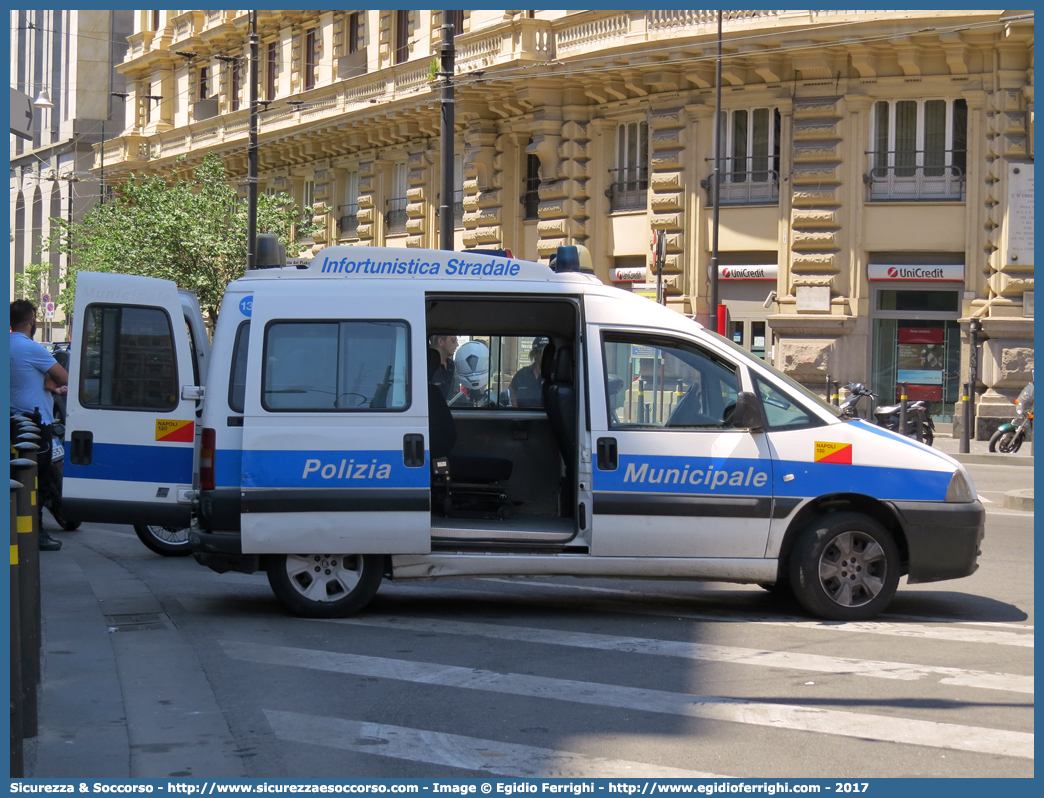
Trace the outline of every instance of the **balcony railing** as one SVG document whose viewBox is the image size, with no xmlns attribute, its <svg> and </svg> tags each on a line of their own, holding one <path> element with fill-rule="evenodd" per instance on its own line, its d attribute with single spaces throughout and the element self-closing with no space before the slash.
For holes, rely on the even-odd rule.
<svg viewBox="0 0 1044 798">
<path fill-rule="evenodd" d="M 392 235 L 407 233 L 407 210 L 408 200 L 406 197 L 387 199 L 385 216 L 386 230 L 387 234 Z"/>
<path fill-rule="evenodd" d="M 640 210 L 644 210 L 647 205 L 648 181 L 648 167 L 633 167 L 607 170 L 616 178 L 605 192 L 610 201 L 610 212 Z"/>
<path fill-rule="evenodd" d="M 748 205 L 777 204 L 779 199 L 779 172 L 768 167 L 775 164 L 775 159 L 764 156 L 757 156 L 749 158 L 724 158 L 720 175 L 719 204 L 739 206 Z M 710 178 L 701 181 L 701 187 L 707 190 L 708 205 L 713 202 L 713 192 Z"/>
<path fill-rule="evenodd" d="M 358 238 L 358 204 L 352 203 L 339 206 L 340 216 L 339 214 L 338 225 L 341 239 L 354 239 Z"/>
<path fill-rule="evenodd" d="M 862 177 L 868 188 L 868 201 L 874 202 L 885 201 L 964 201 L 966 197 L 965 150 L 951 151 L 920 151 L 868 153 L 870 164 L 869 172 Z"/>
</svg>

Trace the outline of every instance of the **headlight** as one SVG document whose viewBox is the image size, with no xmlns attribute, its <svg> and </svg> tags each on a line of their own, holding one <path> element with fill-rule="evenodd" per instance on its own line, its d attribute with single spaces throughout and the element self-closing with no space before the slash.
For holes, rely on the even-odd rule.
<svg viewBox="0 0 1044 798">
<path fill-rule="evenodd" d="M 945 499 L 946 502 L 953 502 L 968 503 L 976 500 L 977 496 L 969 478 L 966 475 L 963 469 L 958 469 L 953 475 L 948 487 Z"/>
</svg>

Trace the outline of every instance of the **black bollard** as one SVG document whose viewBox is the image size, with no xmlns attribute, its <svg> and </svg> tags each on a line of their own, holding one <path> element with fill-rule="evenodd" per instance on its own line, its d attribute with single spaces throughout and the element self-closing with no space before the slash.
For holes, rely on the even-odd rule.
<svg viewBox="0 0 1044 798">
<path fill-rule="evenodd" d="M 10 742 L 10 777 L 21 778 L 24 774 L 24 763 L 22 731 L 23 727 L 23 707 L 21 665 L 21 645 L 19 599 L 17 512 L 17 492 L 24 487 L 21 482 L 11 479 L 10 484 L 10 674 L 10 693 L 11 715 Z"/>
<path fill-rule="evenodd" d="M 961 437 L 959 447 L 959 453 L 966 454 L 970 453 L 971 424 L 970 401 L 970 383 L 966 382 L 963 384 L 962 407 L 962 426 Z"/>
<path fill-rule="evenodd" d="M 908 401 L 907 390 L 907 383 L 903 382 L 899 383 L 900 397 L 899 420 L 899 430 L 900 434 L 906 436 L 908 433 L 907 399 Z"/>
<path fill-rule="evenodd" d="M 23 485 L 16 497 L 16 521 L 19 568 L 19 605 L 20 615 L 23 718 L 22 733 L 25 738 L 36 737 L 38 728 L 36 690 L 40 677 L 40 605 L 38 519 L 36 508 L 36 495 L 37 467 L 33 451 L 34 460 L 23 457 L 11 461 L 12 477 L 17 476 Z M 18 449 L 34 444 L 15 444 Z"/>
</svg>

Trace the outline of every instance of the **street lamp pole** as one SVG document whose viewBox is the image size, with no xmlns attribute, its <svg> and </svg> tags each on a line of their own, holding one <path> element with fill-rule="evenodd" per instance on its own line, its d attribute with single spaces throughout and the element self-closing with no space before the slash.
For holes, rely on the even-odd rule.
<svg viewBox="0 0 1044 798">
<path fill-rule="evenodd" d="M 714 118 L 713 142 L 712 197 L 713 208 L 712 225 L 712 247 L 710 269 L 710 280 L 709 313 L 711 329 L 717 329 L 719 294 L 718 278 L 719 266 L 720 179 L 721 135 L 721 95 L 722 73 L 722 11 L 718 9 L 716 76 L 716 100 Z"/>
<path fill-rule="evenodd" d="M 454 177 L 454 148 L 455 102 L 453 81 L 455 56 L 454 43 L 454 28 L 451 18 L 451 11 L 442 10 L 441 70 L 439 74 L 442 80 L 441 99 L 441 194 L 439 208 L 439 248 L 443 250 L 454 250 L 454 215 L 453 211 Z"/>
<path fill-rule="evenodd" d="M 258 169 L 258 68 L 259 46 L 257 28 L 258 11 L 251 11 L 249 40 L 250 52 L 250 69 L 249 73 L 250 93 L 248 168 L 247 183 L 248 195 L 247 270 L 255 269 L 257 265 L 257 215 L 258 193 L 257 177 Z"/>
</svg>

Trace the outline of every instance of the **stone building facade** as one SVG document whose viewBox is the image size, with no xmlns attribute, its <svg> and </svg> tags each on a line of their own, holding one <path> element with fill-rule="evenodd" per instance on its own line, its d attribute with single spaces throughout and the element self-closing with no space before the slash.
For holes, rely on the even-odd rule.
<svg viewBox="0 0 1044 798">
<path fill-rule="evenodd" d="M 133 26 L 131 10 L 11 10 L 10 71 L 12 88 L 36 100 L 44 89 L 53 108 L 36 107 L 32 141 L 11 135 L 10 156 L 11 296 L 15 294 L 15 274 L 23 274 L 28 264 L 48 262 L 51 267 L 41 293 L 55 298 L 63 286 L 66 263 L 57 253 L 41 252 L 41 245 L 50 238 L 53 217 L 77 220 L 100 198 L 100 180 L 90 172 L 95 163 L 94 144 L 124 131 L 123 102 L 117 95 L 124 92 L 123 77 L 113 69 L 122 61 Z M 68 337 L 61 309 L 57 307 L 53 317 L 45 319 L 39 334 L 60 342 Z"/>
<path fill-rule="evenodd" d="M 722 133 L 719 294 L 731 313 L 728 336 L 816 390 L 826 391 L 827 380 L 868 382 L 886 400 L 901 381 L 930 402 L 938 423 L 956 418 L 968 369 L 968 327 L 974 317 L 981 326 L 977 393 L 982 435 L 1003 417 L 1032 369 L 1033 14 L 1019 11 L 732 11 L 723 12 Z M 627 290 L 651 292 L 651 233 L 666 231 L 665 302 L 681 314 L 704 315 L 708 308 L 717 20 L 715 11 L 465 11 L 456 13 L 456 161 L 440 164 L 438 93 L 432 78 L 442 11 L 260 11 L 260 175 L 263 190 L 289 190 L 323 227 L 313 242 L 437 248 L 440 170 L 455 169 L 455 247 L 509 248 L 518 258 L 545 259 L 561 244 L 580 243 L 591 249 L 598 276 Z M 139 11 L 121 71 L 130 91 L 123 135 L 96 153 L 107 174 L 163 168 L 184 154 L 187 169 L 210 151 L 221 155 L 233 174 L 245 176 L 248 117 L 248 11 Z"/>
</svg>

